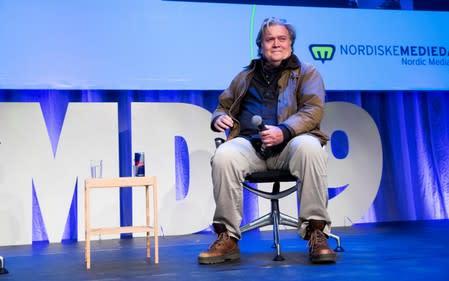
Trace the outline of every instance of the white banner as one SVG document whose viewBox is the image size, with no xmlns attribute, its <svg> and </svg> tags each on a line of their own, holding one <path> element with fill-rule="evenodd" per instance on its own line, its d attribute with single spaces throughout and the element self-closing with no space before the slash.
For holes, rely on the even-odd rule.
<svg viewBox="0 0 449 281">
<path fill-rule="evenodd" d="M 270 16 L 285 18 L 296 26 L 298 35 L 295 50 L 300 59 L 314 63 L 323 74 L 328 90 L 449 90 L 449 13 L 400 10 L 326 8 L 235 4 L 149 0 L 108 1 L 70 0 L 54 1 L 0 0 L 0 89 L 136 89 L 201 90 L 226 88 L 233 77 L 257 55 L 257 48 L 254 42 L 260 25 L 263 19 Z"/>
</svg>

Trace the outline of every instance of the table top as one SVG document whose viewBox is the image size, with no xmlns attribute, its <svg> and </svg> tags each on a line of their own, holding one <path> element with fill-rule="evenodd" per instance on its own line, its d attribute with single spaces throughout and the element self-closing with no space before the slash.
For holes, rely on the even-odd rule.
<svg viewBox="0 0 449 281">
<path fill-rule="evenodd" d="M 143 177 L 129 177 L 107 178 L 85 178 L 85 186 L 89 188 L 94 187 L 114 187 L 141 186 L 156 185 L 157 180 L 155 176 L 147 176 Z"/>
</svg>

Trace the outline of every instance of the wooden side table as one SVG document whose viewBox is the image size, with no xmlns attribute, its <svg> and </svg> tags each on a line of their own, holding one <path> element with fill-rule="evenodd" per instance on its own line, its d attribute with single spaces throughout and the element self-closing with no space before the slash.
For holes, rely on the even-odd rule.
<svg viewBox="0 0 449 281">
<path fill-rule="evenodd" d="M 86 268 L 90 270 L 91 262 L 91 244 L 90 244 L 92 235 L 111 234 L 146 232 L 146 246 L 147 250 L 146 257 L 150 259 L 150 233 L 152 233 L 154 237 L 154 250 L 155 264 L 159 264 L 158 245 L 158 218 L 157 195 L 157 180 L 155 176 L 150 176 L 146 177 L 131 177 L 109 178 L 89 178 L 85 180 L 84 217 L 85 215 L 85 256 Z M 90 190 L 96 188 L 109 188 L 132 187 L 145 187 L 146 207 L 146 225 L 142 226 L 107 227 L 99 228 L 91 228 L 90 221 Z M 153 218 L 154 216 L 153 226 L 150 226 L 150 206 L 149 189 L 150 185 L 153 189 Z"/>
</svg>

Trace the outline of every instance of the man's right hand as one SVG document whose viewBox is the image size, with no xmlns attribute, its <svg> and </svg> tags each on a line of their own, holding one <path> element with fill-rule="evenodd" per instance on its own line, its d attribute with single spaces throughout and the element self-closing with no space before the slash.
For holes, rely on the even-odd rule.
<svg viewBox="0 0 449 281">
<path fill-rule="evenodd" d="M 231 117 L 227 115 L 220 115 L 215 121 L 214 126 L 219 132 L 223 132 L 228 129 L 232 127 L 233 127 L 234 123 Z"/>
</svg>

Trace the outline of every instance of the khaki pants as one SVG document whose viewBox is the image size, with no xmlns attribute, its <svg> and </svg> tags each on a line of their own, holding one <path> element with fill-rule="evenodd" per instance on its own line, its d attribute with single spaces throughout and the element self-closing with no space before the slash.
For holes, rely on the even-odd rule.
<svg viewBox="0 0 449 281">
<path fill-rule="evenodd" d="M 269 169 L 283 169 L 288 170 L 299 179 L 297 183 L 298 191 L 298 201 L 300 205 L 299 216 L 299 234 L 304 238 L 307 225 L 310 219 L 327 221 L 327 225 L 323 232 L 330 233 L 330 220 L 327 210 L 328 197 L 327 186 L 327 153 L 322 147 L 318 139 L 312 135 L 304 134 L 293 138 L 280 154 L 265 160 L 259 157 L 249 141 L 241 137 L 233 139 L 224 143 L 218 147 L 211 161 L 212 169 L 212 178 L 214 189 L 214 196 L 216 204 L 216 209 L 213 222 L 225 225 L 231 236 L 240 239 L 241 235 L 240 228 L 242 217 L 243 188 L 241 183 L 248 174 Z"/>
</svg>

